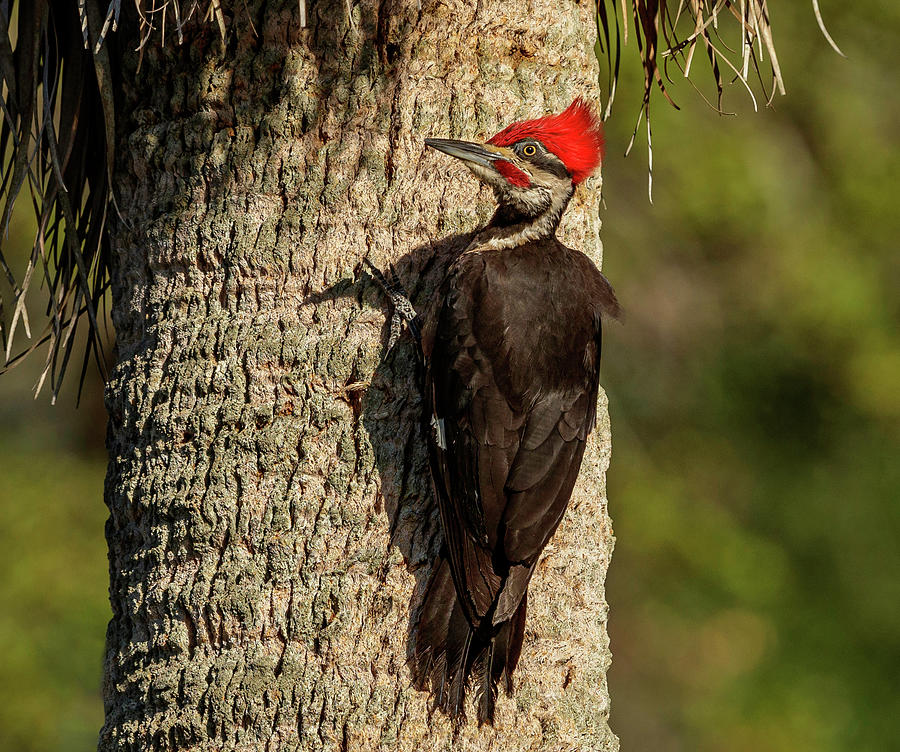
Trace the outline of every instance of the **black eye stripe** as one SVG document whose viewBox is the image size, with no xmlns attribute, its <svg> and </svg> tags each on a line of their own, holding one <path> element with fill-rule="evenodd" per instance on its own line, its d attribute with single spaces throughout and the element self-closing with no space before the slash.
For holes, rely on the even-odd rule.
<svg viewBox="0 0 900 752">
<path fill-rule="evenodd" d="M 518 155 L 537 167 L 542 170 L 550 173 L 557 177 L 563 178 L 570 176 L 562 162 L 553 154 L 546 149 L 541 142 L 528 140 L 515 145 L 514 149 Z"/>
</svg>

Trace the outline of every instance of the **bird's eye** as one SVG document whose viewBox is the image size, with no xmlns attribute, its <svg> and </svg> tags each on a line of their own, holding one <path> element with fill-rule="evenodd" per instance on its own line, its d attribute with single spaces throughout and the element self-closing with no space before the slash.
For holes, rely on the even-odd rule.
<svg viewBox="0 0 900 752">
<path fill-rule="evenodd" d="M 536 146 L 531 144 L 523 146 L 522 153 L 525 156 L 534 156 L 537 151 Z"/>
</svg>

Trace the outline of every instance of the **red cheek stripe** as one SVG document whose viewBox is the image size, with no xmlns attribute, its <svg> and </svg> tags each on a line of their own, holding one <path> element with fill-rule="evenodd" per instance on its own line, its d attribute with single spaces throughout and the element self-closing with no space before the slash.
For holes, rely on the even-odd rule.
<svg viewBox="0 0 900 752">
<path fill-rule="evenodd" d="M 531 183 L 529 176 L 510 162 L 503 160 L 496 160 L 492 164 L 498 172 L 511 184 L 520 187 L 528 187 Z"/>
</svg>

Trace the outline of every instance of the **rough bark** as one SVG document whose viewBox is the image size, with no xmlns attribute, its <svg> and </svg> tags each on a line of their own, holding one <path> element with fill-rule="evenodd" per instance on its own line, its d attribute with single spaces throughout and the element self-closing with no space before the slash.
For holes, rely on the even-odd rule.
<svg viewBox="0 0 900 752">
<path fill-rule="evenodd" d="M 615 750 L 618 745 L 608 726 L 605 574 L 613 542 L 603 490 L 610 445 L 605 399 L 573 502 L 533 579 L 524 649 L 514 698 L 500 697 L 496 728 L 467 725 L 458 732 L 411 685 L 407 659 L 412 621 L 441 538 L 417 416 L 421 408 L 408 338 L 386 354 L 386 301 L 358 267 L 365 256 L 381 267 L 392 260 L 423 307 L 447 260 L 491 211 L 491 199 L 463 169 L 423 149 L 424 136 L 487 137 L 511 119 L 561 109 L 578 93 L 596 96 L 593 6 L 566 1 L 484 0 L 474 5 L 458 0 L 325 0 L 309 5 L 309 28 L 300 28 L 297 0 L 234 3 L 225 45 L 214 26 L 192 25 L 184 46 L 152 40 L 139 60 L 130 38 L 119 63 L 123 81 L 115 187 L 121 218 L 116 220 L 114 302 L 118 363 L 108 390 L 110 466 L 106 489 L 113 617 L 109 624 L 101 750 L 247 749 L 356 750 Z M 563 239 L 598 258 L 598 179 L 580 188 L 563 224 Z"/>
</svg>

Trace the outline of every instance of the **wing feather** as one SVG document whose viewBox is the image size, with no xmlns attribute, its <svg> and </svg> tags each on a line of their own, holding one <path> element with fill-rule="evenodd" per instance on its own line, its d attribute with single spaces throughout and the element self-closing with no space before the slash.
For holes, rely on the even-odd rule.
<svg viewBox="0 0 900 752">
<path fill-rule="evenodd" d="M 507 373 L 522 351 L 514 351 L 504 316 L 504 303 L 496 273 L 484 274 L 484 260 L 474 259 L 467 269 L 447 276 L 428 368 L 433 415 L 443 421 L 446 449 L 430 441 L 432 465 L 454 583 L 468 619 L 475 627 L 490 615 L 494 625 L 513 617 L 524 595 L 537 558 L 561 520 L 580 467 L 586 438 L 594 424 L 597 395 L 596 358 L 587 356 L 599 348 L 599 338 L 590 322 L 571 336 L 574 366 L 589 371 L 581 381 L 564 374 L 566 384 L 539 383 L 519 392 L 515 386 L 524 383 L 521 372 Z M 553 342 L 569 342 L 563 332 Z"/>
</svg>

